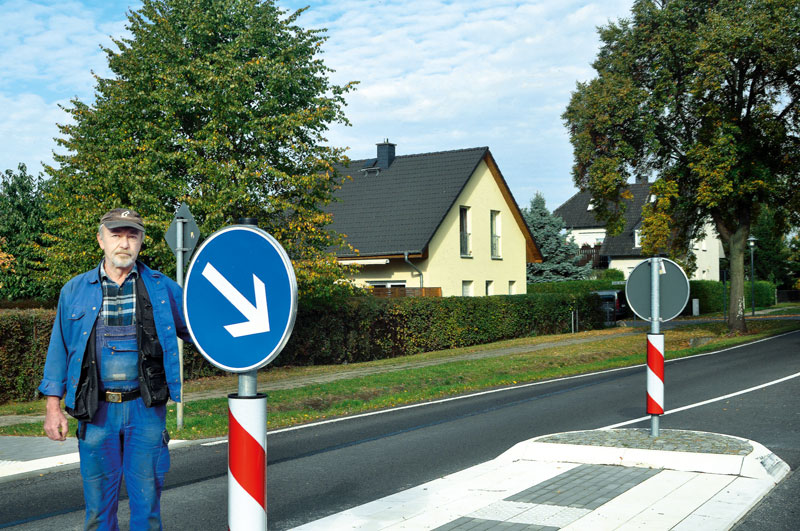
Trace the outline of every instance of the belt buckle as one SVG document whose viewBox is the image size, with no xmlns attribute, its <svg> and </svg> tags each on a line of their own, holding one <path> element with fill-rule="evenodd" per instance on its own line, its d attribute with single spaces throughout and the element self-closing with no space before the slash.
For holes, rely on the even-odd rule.
<svg viewBox="0 0 800 531">
<path fill-rule="evenodd" d="M 120 392 L 116 392 L 106 391 L 106 401 L 112 403 L 121 403 L 122 401 L 122 393 Z"/>
</svg>

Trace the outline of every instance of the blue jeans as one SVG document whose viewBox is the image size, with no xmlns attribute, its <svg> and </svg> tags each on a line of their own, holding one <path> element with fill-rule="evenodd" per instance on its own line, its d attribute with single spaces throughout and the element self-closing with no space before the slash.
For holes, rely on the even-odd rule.
<svg viewBox="0 0 800 531">
<path fill-rule="evenodd" d="M 170 466 L 169 452 L 167 446 L 169 436 L 165 428 L 166 405 L 146 408 L 141 398 L 122 403 L 100 402 L 99 408 L 91 423 L 81 422 L 79 426 L 79 445 L 80 463 L 86 507 L 85 529 L 118 530 L 117 510 L 120 484 L 124 475 L 129 498 L 131 530 L 162 530 L 160 514 L 160 498 L 165 476 Z"/>
</svg>

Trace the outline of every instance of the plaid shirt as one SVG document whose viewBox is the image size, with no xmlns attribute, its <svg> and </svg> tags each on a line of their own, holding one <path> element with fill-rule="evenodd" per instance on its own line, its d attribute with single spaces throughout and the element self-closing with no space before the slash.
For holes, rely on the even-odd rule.
<svg viewBox="0 0 800 531">
<path fill-rule="evenodd" d="M 123 282 L 121 286 L 109 278 L 102 266 L 100 268 L 100 274 L 102 283 L 103 295 L 103 302 L 101 315 L 105 324 L 109 326 L 123 326 L 135 324 L 135 312 L 136 306 L 135 285 L 138 274 L 137 265 L 134 263 L 133 269 Z"/>
</svg>

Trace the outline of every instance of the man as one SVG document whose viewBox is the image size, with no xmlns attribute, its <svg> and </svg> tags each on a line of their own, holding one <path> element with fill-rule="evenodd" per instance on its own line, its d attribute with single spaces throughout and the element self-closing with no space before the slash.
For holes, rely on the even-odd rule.
<svg viewBox="0 0 800 531">
<path fill-rule="evenodd" d="M 181 398 L 177 337 L 190 340 L 183 316 L 180 287 L 169 278 L 137 261 L 145 231 L 141 216 L 133 210 L 116 208 L 102 216 L 96 238 L 105 256 L 97 268 L 73 278 L 62 288 L 40 390 L 47 397 L 44 430 L 50 439 L 64 441 L 67 434 L 67 420 L 59 404 L 63 396 L 67 412 L 79 420 L 77 434 L 86 510 L 85 529 L 118 530 L 117 511 L 120 483 L 124 474 L 129 498 L 132 530 L 161 529 L 160 497 L 165 475 L 169 467 L 168 434 L 165 428 L 166 403 L 169 397 L 178 402 Z"/>
</svg>

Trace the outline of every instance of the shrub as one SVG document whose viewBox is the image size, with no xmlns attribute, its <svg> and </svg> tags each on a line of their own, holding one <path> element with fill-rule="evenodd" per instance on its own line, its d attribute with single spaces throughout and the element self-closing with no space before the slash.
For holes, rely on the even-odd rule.
<svg viewBox="0 0 800 531">
<path fill-rule="evenodd" d="M 514 338 L 570 331 L 571 310 L 578 309 L 582 329 L 601 327 L 603 321 L 598 297 L 593 295 L 549 294 L 514 295 L 513 296 L 380 299 L 368 296 L 351 298 L 344 304 L 329 307 L 299 308 L 295 329 L 286 348 L 274 362 L 279 365 L 302 365 L 356 362 L 395 357 L 430 351 L 468 346 Z"/>
<path fill-rule="evenodd" d="M 55 314 L 54 310 L 0 310 L 0 403 L 12 400 L 33 400 L 38 395 L 36 390 L 41 380 Z"/>
<path fill-rule="evenodd" d="M 539 293 L 513 296 L 381 299 L 370 296 L 359 296 L 300 304 L 293 333 L 284 350 L 274 361 L 275 366 L 293 365 L 336 364 L 367 361 L 408 355 L 429 351 L 469 346 L 521 337 L 570 332 L 572 310 L 578 310 L 581 329 L 601 328 L 604 324 L 598 296 L 590 294 Z M 51 310 L 0 310 L 0 401 L 34 399 L 41 379 L 55 313 Z M 224 373 L 206 360 L 188 343 L 184 351 L 184 376 L 186 380 Z"/>
<path fill-rule="evenodd" d="M 624 285 L 613 285 L 614 280 L 608 279 L 596 279 L 592 280 L 575 280 L 559 282 L 528 284 L 527 289 L 528 294 L 537 293 L 555 293 L 575 295 L 584 295 L 595 291 L 616 289 L 617 290 L 624 290 Z"/>
<path fill-rule="evenodd" d="M 727 311 L 725 307 L 726 301 L 730 295 L 730 284 L 726 284 L 727 293 L 724 293 L 722 281 L 692 280 L 690 284 L 690 299 L 683 313 L 685 315 L 692 315 L 692 299 L 699 299 L 700 307 L 700 313 L 707 313 Z M 776 301 L 775 285 L 766 281 L 755 281 L 756 306 L 765 307 L 774 305 Z M 744 289 L 745 293 L 745 308 L 752 307 L 751 296 L 752 290 L 750 281 L 745 281 Z"/>
<path fill-rule="evenodd" d="M 625 280 L 625 276 L 623 271 L 616 269 L 610 268 L 608 269 L 597 269 L 593 270 L 592 277 L 593 279 L 600 280 L 621 281 Z"/>
</svg>

